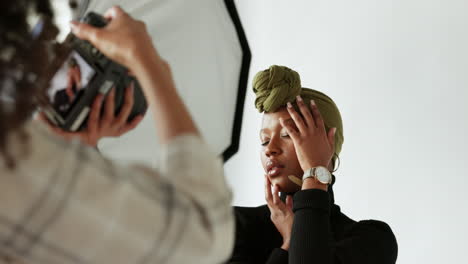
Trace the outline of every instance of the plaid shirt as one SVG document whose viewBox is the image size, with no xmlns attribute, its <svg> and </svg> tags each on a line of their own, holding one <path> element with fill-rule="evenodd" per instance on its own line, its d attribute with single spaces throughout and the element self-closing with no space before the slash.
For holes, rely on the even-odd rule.
<svg viewBox="0 0 468 264">
<path fill-rule="evenodd" d="M 181 135 L 162 147 L 159 169 L 155 170 L 142 166 L 120 166 L 103 157 L 96 151 L 76 142 L 68 143 L 54 136 L 42 125 L 32 122 L 25 127 L 29 138 L 25 148 L 17 142 L 25 140 L 16 135 L 9 140 L 11 151 L 17 159 L 17 168 L 11 171 L 0 166 L 0 263 L 53 264 L 84 263 L 128 264 L 133 263 L 219 263 L 229 257 L 233 243 L 234 225 L 231 204 L 231 193 L 225 181 L 221 162 L 196 135 Z"/>
</svg>

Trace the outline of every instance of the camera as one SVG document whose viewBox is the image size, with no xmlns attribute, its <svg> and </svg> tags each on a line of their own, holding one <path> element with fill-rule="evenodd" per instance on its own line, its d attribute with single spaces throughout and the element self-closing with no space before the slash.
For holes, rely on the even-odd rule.
<svg viewBox="0 0 468 264">
<path fill-rule="evenodd" d="M 61 53 L 59 66 L 53 75 L 50 79 L 49 86 L 47 90 L 47 96 L 50 103 L 48 107 L 43 108 L 44 113 L 51 122 L 61 128 L 67 131 L 78 131 L 84 129 L 93 103 L 96 97 L 100 94 L 106 95 L 113 87 L 115 90 L 115 114 L 119 113 L 124 103 L 125 89 L 131 84 L 133 84 L 134 105 L 129 116 L 128 122 L 138 115 L 143 114 L 147 109 L 147 103 L 141 88 L 137 80 L 128 74 L 128 69 L 108 58 L 87 41 L 78 38 L 70 33 L 61 45 L 67 51 Z M 83 22 L 95 27 L 101 28 L 106 26 L 108 22 L 105 18 L 100 15 L 93 12 L 89 12 L 80 20 Z"/>
</svg>

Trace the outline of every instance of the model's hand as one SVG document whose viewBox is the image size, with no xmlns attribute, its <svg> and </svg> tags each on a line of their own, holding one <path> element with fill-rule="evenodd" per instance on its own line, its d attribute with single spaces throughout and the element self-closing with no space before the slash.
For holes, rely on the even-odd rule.
<svg viewBox="0 0 468 264">
<path fill-rule="evenodd" d="M 328 168 L 334 153 L 335 136 L 336 128 L 332 128 L 327 133 L 323 119 L 314 101 L 311 101 L 311 112 L 302 99 L 298 96 L 296 101 L 303 117 L 301 117 L 289 102 L 287 109 L 292 119 L 288 122 L 280 118 L 281 125 L 286 129 L 294 144 L 299 163 L 303 171 L 304 171 L 313 167 L 322 166 Z"/>
<path fill-rule="evenodd" d="M 87 123 L 87 127 L 84 131 L 74 132 L 69 132 L 65 131 L 60 128 L 55 126 L 48 121 L 44 113 L 40 112 L 38 118 L 42 121 L 56 134 L 68 140 L 77 138 L 83 143 L 93 147 L 96 147 L 99 140 L 105 137 L 117 137 L 122 135 L 135 128 L 140 123 L 143 118 L 143 115 L 139 115 L 129 122 L 127 121 L 133 107 L 134 102 L 133 89 L 133 85 L 130 85 L 125 92 L 125 96 L 124 103 L 118 115 L 115 115 L 115 87 L 111 90 L 105 100 L 104 111 L 101 117 L 101 110 L 103 106 L 103 95 L 99 94 L 93 102 L 92 109 L 89 115 Z"/>
<path fill-rule="evenodd" d="M 292 201 L 292 197 L 288 195 L 286 199 L 286 203 L 282 202 L 279 196 L 279 191 L 280 191 L 278 186 L 273 186 L 273 192 L 271 189 L 271 183 L 266 174 L 265 176 L 265 198 L 271 214 L 271 220 L 275 226 L 282 236 L 283 240 L 282 249 L 288 250 L 290 242 L 292 226 L 294 218 L 294 214 L 292 210 L 293 203 Z"/>
<path fill-rule="evenodd" d="M 103 28 L 97 28 L 87 24 L 75 21 L 71 22 L 72 32 L 79 38 L 88 41 L 109 58 L 123 65 L 132 70 L 132 66 L 139 63 L 143 59 L 152 58 L 162 63 L 164 62 L 159 56 L 153 45 L 152 40 L 147 31 L 145 24 L 141 21 L 135 20 L 119 7 L 115 6 L 108 10 L 103 16 L 110 22 Z"/>
</svg>

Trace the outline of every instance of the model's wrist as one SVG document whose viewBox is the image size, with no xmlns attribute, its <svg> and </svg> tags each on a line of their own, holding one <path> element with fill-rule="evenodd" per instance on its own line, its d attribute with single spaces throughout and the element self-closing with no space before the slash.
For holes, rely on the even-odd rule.
<svg viewBox="0 0 468 264">
<path fill-rule="evenodd" d="M 304 172 L 305 171 L 309 169 L 319 167 L 323 167 L 328 168 L 328 166 L 327 162 L 307 162 L 303 165 L 305 166 L 301 166 Z"/>
<path fill-rule="evenodd" d="M 309 177 L 304 180 L 303 179 L 302 190 L 313 189 L 319 189 L 324 191 L 328 191 L 328 184 L 325 184 L 321 183 L 313 177 Z"/>
</svg>

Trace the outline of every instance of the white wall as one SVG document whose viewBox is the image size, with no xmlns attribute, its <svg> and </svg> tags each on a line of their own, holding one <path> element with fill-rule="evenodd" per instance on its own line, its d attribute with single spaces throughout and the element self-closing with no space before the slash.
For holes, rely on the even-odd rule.
<svg viewBox="0 0 468 264">
<path fill-rule="evenodd" d="M 344 119 L 345 141 L 335 187 L 336 199 L 344 212 L 354 219 L 379 219 L 391 224 L 399 243 L 399 264 L 413 264 L 468 263 L 468 258 L 465 254 L 468 217 L 466 201 L 468 196 L 464 191 L 468 185 L 468 167 L 463 163 L 467 159 L 468 135 L 468 44 L 468 0 L 401 0 L 385 1 L 363 0 L 309 0 L 305 1 L 255 0 L 238 0 L 237 5 L 253 53 L 248 94 L 245 108 L 240 150 L 224 167 L 234 191 L 236 205 L 257 205 L 263 203 L 262 170 L 259 158 L 260 141 L 258 137 L 261 115 L 254 109 L 251 82 L 254 73 L 273 64 L 287 65 L 299 72 L 304 86 L 320 90 L 331 96 L 340 108 Z"/>
</svg>

